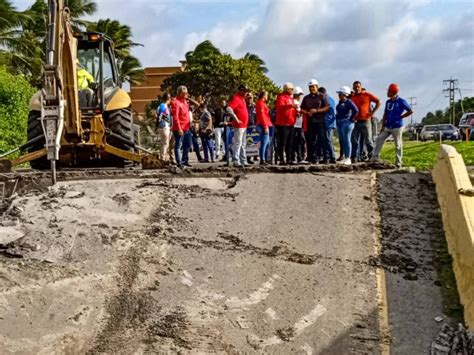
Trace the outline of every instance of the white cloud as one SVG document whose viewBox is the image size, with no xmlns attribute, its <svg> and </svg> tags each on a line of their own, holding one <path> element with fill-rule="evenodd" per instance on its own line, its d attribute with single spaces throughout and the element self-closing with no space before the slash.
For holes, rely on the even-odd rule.
<svg viewBox="0 0 474 355">
<path fill-rule="evenodd" d="M 450 13 L 442 13 L 446 1 L 436 0 L 265 0 L 261 1 L 251 0 L 99 0 L 97 13 L 93 18 L 112 18 L 131 26 L 135 41 L 146 45 L 133 50 L 145 66 L 176 66 L 187 52 L 204 40 L 209 39 L 221 50 L 237 57 L 251 51 L 265 60 L 272 79 L 279 84 L 290 81 L 305 88 L 307 81 L 315 76 L 331 93 L 342 85 L 350 84 L 355 80 L 361 80 L 366 87 L 383 98 L 386 87 L 390 82 L 399 82 L 404 96 L 418 96 L 419 107 L 427 106 L 442 91 L 442 80 L 451 76 L 469 82 L 474 82 L 474 3 L 467 1 L 449 1 Z M 222 13 L 207 14 L 203 9 L 222 9 Z M 14 5 L 24 7 L 27 0 L 15 0 Z M 447 103 L 440 99 L 438 104 L 445 108 Z M 246 16 L 241 13 L 243 9 L 247 9 Z M 423 111 L 417 113 L 421 119 Z M 432 110 L 439 107 L 428 107 Z"/>
<path fill-rule="evenodd" d="M 453 76 L 472 81 L 474 77 L 474 11 L 467 6 L 459 15 L 431 17 L 421 15 L 430 1 L 414 2 L 406 0 L 395 1 L 365 0 L 357 2 L 321 0 L 310 2 L 283 1 L 269 2 L 267 11 L 258 28 L 247 36 L 241 45 L 246 51 L 257 52 L 267 63 L 272 78 L 279 84 L 289 80 L 303 86 L 311 77 L 315 77 L 332 92 L 341 85 L 349 85 L 355 80 L 361 80 L 366 87 L 383 98 L 389 83 L 399 82 L 404 96 L 417 96 L 421 107 L 432 101 L 442 89 L 442 80 Z M 463 2 L 461 8 L 467 4 Z"/>
<path fill-rule="evenodd" d="M 258 27 L 255 19 L 250 19 L 240 23 L 235 23 L 219 22 L 211 30 L 204 32 L 192 32 L 185 37 L 183 49 L 186 52 L 194 49 L 196 45 L 205 40 L 209 40 L 218 48 L 223 52 L 229 52 L 235 55 L 241 54 L 241 46 L 248 33 L 255 31 Z"/>
</svg>

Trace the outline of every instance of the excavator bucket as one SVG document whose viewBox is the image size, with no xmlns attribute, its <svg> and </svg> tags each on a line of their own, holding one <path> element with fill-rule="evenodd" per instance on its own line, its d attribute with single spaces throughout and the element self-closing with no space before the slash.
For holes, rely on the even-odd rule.
<svg viewBox="0 0 474 355">
<path fill-rule="evenodd" d="M 144 169 L 160 169 L 169 166 L 169 162 L 165 161 L 161 159 L 155 154 L 150 154 L 144 156 L 141 161 L 142 167 Z"/>
</svg>

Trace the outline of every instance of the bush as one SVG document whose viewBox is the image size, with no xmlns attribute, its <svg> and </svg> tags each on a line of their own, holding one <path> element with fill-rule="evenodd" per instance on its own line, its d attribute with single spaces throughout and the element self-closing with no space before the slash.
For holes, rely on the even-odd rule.
<svg viewBox="0 0 474 355">
<path fill-rule="evenodd" d="M 11 75 L 4 67 L 0 67 L 0 154 L 14 148 L 26 142 L 27 131 L 28 107 L 29 100 L 35 92 L 35 90 L 22 75 Z"/>
</svg>

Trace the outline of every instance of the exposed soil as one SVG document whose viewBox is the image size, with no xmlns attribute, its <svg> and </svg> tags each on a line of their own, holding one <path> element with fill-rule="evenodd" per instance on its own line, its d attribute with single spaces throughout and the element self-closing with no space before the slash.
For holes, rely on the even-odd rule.
<svg viewBox="0 0 474 355">
<path fill-rule="evenodd" d="M 438 207 L 435 187 L 430 175 L 426 173 L 409 174 L 405 173 L 379 174 L 377 186 L 378 190 L 378 201 L 381 217 L 382 248 L 380 256 L 370 261 L 375 265 L 381 265 L 386 271 L 389 316 L 392 327 L 392 351 L 397 354 L 416 354 L 429 353 L 431 342 L 438 332 L 440 325 L 434 318 L 440 317 L 444 322 L 455 324 L 462 321 L 462 309 L 457 292 L 443 229 L 441 215 Z"/>
</svg>

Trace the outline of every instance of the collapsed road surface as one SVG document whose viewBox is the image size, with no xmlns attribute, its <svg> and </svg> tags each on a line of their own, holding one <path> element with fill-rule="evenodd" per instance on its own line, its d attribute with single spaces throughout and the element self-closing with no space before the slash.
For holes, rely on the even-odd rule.
<svg viewBox="0 0 474 355">
<path fill-rule="evenodd" d="M 62 182 L 46 191 L 32 190 L 14 199 L 6 212 L 2 228 L 4 239 L 0 257 L 0 346 L 3 353 L 148 353 L 163 352 L 222 353 L 249 352 L 321 354 L 374 354 L 386 352 L 389 342 L 387 311 L 384 306 L 385 284 L 379 256 L 380 222 L 374 173 L 362 172 L 356 174 L 326 173 L 275 174 L 271 173 L 208 178 L 178 177 L 139 179 L 112 179 Z"/>
</svg>

